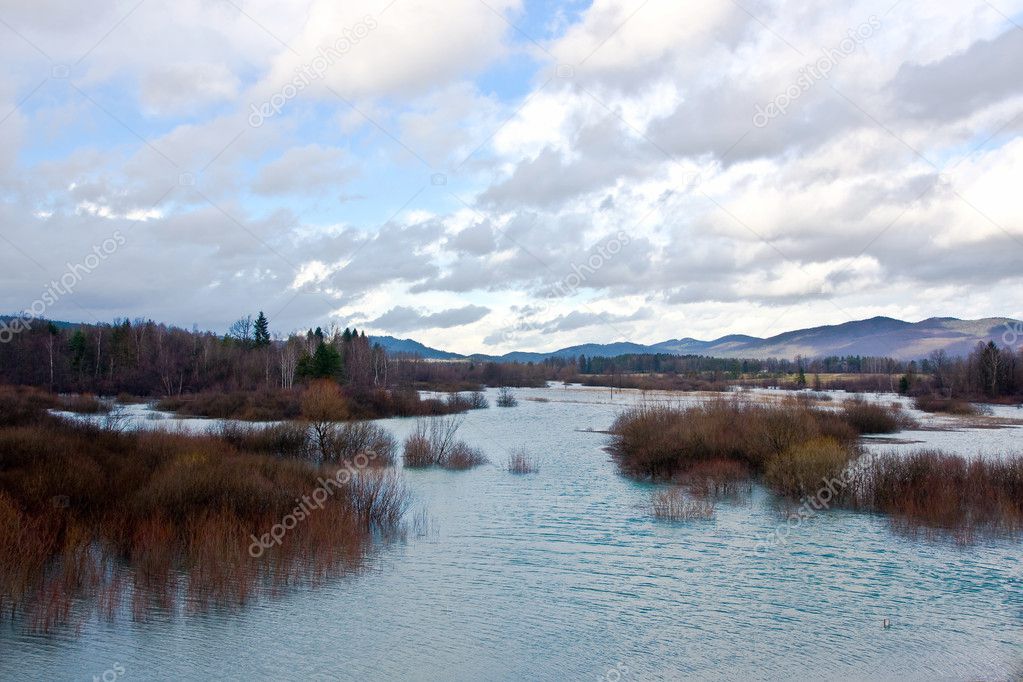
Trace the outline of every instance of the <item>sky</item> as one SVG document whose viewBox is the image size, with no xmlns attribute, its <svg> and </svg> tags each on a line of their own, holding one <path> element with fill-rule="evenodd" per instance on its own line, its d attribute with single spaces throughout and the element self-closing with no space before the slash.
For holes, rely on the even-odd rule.
<svg viewBox="0 0 1023 682">
<path fill-rule="evenodd" d="M 642 0 L 389 0 L 339 3 L 334 0 L 142 0 L 81 2 L 0 0 L 0 312 L 91 322 L 140 317 L 223 333 L 239 317 L 265 310 L 277 335 L 330 324 L 421 341 L 450 351 L 496 353 L 623 340 L 647 343 L 739 333 L 759 336 L 883 315 L 914 321 L 934 316 L 1023 316 L 1023 0 L 736 1 Z"/>
</svg>

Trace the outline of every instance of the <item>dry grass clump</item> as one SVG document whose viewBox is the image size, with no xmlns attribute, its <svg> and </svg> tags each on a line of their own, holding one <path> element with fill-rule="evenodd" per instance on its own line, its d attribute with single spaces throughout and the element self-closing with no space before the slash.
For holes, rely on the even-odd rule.
<svg viewBox="0 0 1023 682">
<path fill-rule="evenodd" d="M 60 409 L 70 412 L 89 415 L 102 414 L 106 414 L 110 412 L 112 407 L 110 403 L 99 399 L 94 395 L 86 393 L 87 394 L 76 394 L 59 396 Z"/>
<path fill-rule="evenodd" d="M 643 406 L 624 411 L 611 426 L 612 441 L 609 448 L 620 467 L 627 475 L 665 480 L 684 474 L 695 464 L 712 460 L 731 460 L 743 465 L 753 474 L 762 473 L 770 460 L 795 445 L 820 437 L 830 437 L 842 444 L 854 443 L 858 433 L 837 412 L 818 410 L 794 400 L 778 405 L 726 400 L 717 400 L 696 406 Z"/>
<path fill-rule="evenodd" d="M 157 405 L 158 409 L 177 413 L 179 415 L 251 421 L 268 421 L 294 419 L 301 414 L 301 393 L 296 390 L 262 390 L 257 391 L 207 392 L 188 395 L 182 395 L 163 398 Z"/>
<path fill-rule="evenodd" d="M 429 420 L 421 420 L 417 423 L 415 431 L 406 438 L 404 445 L 403 461 L 406 468 L 425 468 L 435 466 L 455 470 L 465 470 L 488 462 L 486 456 L 479 450 L 458 439 L 457 433 L 462 423 L 462 418 L 454 416 Z"/>
<path fill-rule="evenodd" d="M 651 504 L 654 517 L 658 519 L 673 521 L 708 520 L 714 517 L 715 507 L 713 501 L 706 499 L 697 499 L 689 498 L 682 487 L 673 487 L 666 490 L 657 491 L 653 494 Z"/>
<path fill-rule="evenodd" d="M 528 474 L 537 473 L 539 469 L 537 461 L 523 448 L 512 450 L 509 457 L 507 469 L 510 473 L 517 474 Z"/>
<path fill-rule="evenodd" d="M 447 453 L 445 457 L 440 460 L 440 467 L 451 470 L 467 470 L 488 463 L 488 459 L 480 449 L 469 446 L 465 441 L 457 441 L 452 446 Z"/>
<path fill-rule="evenodd" d="M 912 418 L 905 414 L 898 403 L 893 403 L 889 405 L 866 401 L 859 398 L 855 398 L 845 401 L 840 412 L 844 420 L 860 434 L 888 434 L 916 426 Z"/>
<path fill-rule="evenodd" d="M 1023 531 L 1023 456 L 970 459 L 937 451 L 926 450 L 908 454 L 888 453 L 869 456 L 858 462 L 854 483 L 847 492 L 847 504 L 853 507 L 892 515 L 900 523 L 910 528 L 928 527 L 958 533 L 962 537 L 969 537 L 976 532 L 1001 532 L 1018 533 Z"/>
<path fill-rule="evenodd" d="M 931 413 L 941 413 L 964 416 L 974 416 L 980 414 L 980 410 L 973 404 L 966 401 L 929 394 L 925 394 L 916 397 L 914 400 L 914 407 L 919 410 Z"/>
<path fill-rule="evenodd" d="M 45 417 L 45 410 L 60 407 L 59 400 L 53 394 L 31 387 L 16 387 L 4 385 L 0 387 L 0 426 L 15 426 L 33 423 L 37 422 Z"/>
<path fill-rule="evenodd" d="M 144 620 L 153 608 L 237 606 L 299 582 L 313 581 L 359 569 L 376 532 L 395 532 L 408 506 L 408 491 L 394 473 L 313 464 L 246 449 L 247 444 L 276 441 L 268 436 L 200 435 L 154 431 L 113 432 L 85 424 L 68 422 L 43 414 L 20 425 L 0 427 L 0 617 L 12 618 L 32 629 L 51 630 L 86 619 L 95 610 L 112 616 L 121 597 L 130 594 L 133 616 Z"/>
<path fill-rule="evenodd" d="M 264 426 L 250 426 L 229 421 L 223 423 L 216 431 L 218 436 L 240 450 L 277 457 L 301 459 L 313 459 L 315 450 L 312 446 L 308 425 L 300 422 L 285 422 Z"/>
<path fill-rule="evenodd" d="M 765 481 L 776 491 L 786 496 L 797 499 L 814 494 L 828 481 L 839 477 L 851 461 L 859 454 L 857 450 L 842 444 L 830 437 L 822 437 L 792 446 L 768 462 L 765 473 Z"/>
</svg>

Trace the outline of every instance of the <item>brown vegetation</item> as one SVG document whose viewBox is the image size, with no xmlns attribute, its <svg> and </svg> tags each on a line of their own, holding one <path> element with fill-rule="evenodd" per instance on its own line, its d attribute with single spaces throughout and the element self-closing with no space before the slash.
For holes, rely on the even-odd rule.
<svg viewBox="0 0 1023 682">
<path fill-rule="evenodd" d="M 718 400 L 696 407 L 642 407 L 624 412 L 613 425 L 610 450 L 623 472 L 631 475 L 671 481 L 684 485 L 655 496 L 655 515 L 671 518 L 699 515 L 691 509 L 684 490 L 702 499 L 741 480 L 742 475 L 759 476 L 776 493 L 792 499 L 817 499 L 827 490 L 828 505 L 889 514 L 899 525 L 912 529 L 927 528 L 950 532 L 967 541 L 977 532 L 1023 533 L 1023 456 L 1000 459 L 970 459 L 933 451 L 863 455 L 857 443 L 857 434 L 907 424 L 904 413 L 890 405 L 853 402 L 839 410 L 815 409 L 796 399 L 773 405 Z"/>
<path fill-rule="evenodd" d="M 91 394 L 73 394 L 69 395 L 60 396 L 60 409 L 66 411 L 81 414 L 93 415 L 98 414 L 108 414 L 111 410 L 111 403 L 103 401 Z"/>
<path fill-rule="evenodd" d="M 430 420 L 421 420 L 417 423 L 415 431 L 406 438 L 404 445 L 403 461 L 406 468 L 423 468 L 437 466 L 454 470 L 465 470 L 488 462 L 486 456 L 478 449 L 472 447 L 457 438 L 457 433 L 463 420 L 458 417 L 447 417 Z"/>
<path fill-rule="evenodd" d="M 3 424 L 0 430 L 0 613 L 33 629 L 50 630 L 85 619 L 93 610 L 112 615 L 120 598 L 130 593 L 133 616 L 144 619 L 153 607 L 174 608 L 186 594 L 192 607 L 237 606 L 297 582 L 318 580 L 358 569 L 376 531 L 395 532 L 409 503 L 407 490 L 393 472 L 337 465 L 323 466 L 261 454 L 280 450 L 283 437 L 226 435 L 189 435 L 157 431 L 113 432 L 52 417 L 40 411 L 38 394 L 0 390 L 0 408 Z"/>
<path fill-rule="evenodd" d="M 537 473 L 539 469 L 538 465 L 534 458 L 524 448 L 520 448 L 510 452 L 507 469 L 510 473 L 519 474 L 528 474 Z"/>
<path fill-rule="evenodd" d="M 651 506 L 654 517 L 659 519 L 673 521 L 707 520 L 713 518 L 715 507 L 713 501 L 706 499 L 694 499 L 687 496 L 685 490 L 680 487 L 672 487 L 665 490 L 656 491 L 652 497 Z"/>
<path fill-rule="evenodd" d="M 909 528 L 935 528 L 953 532 L 963 539 L 969 539 L 975 532 L 999 532 L 1018 533 L 1023 531 L 1023 456 L 1004 458 L 966 458 L 936 451 L 920 451 L 907 454 L 887 453 L 866 457 L 857 464 L 854 482 L 844 493 L 843 501 L 851 507 L 892 515 L 899 523 Z"/>
<path fill-rule="evenodd" d="M 931 413 L 942 413 L 963 416 L 974 416 L 979 414 L 980 412 L 974 404 L 962 400 L 940 396 L 932 394 L 924 394 L 914 398 L 914 407 L 919 410 Z"/>
<path fill-rule="evenodd" d="M 765 472 L 765 480 L 774 490 L 790 498 L 799 499 L 813 494 L 822 488 L 823 482 L 839 477 L 851 460 L 858 456 L 858 451 L 842 444 L 830 437 L 814 438 L 790 447 L 768 462 Z"/>
<path fill-rule="evenodd" d="M 798 401 L 788 401 L 780 405 L 764 404 L 732 400 L 715 400 L 702 405 L 681 407 L 645 406 L 627 410 L 617 418 L 611 429 L 612 437 L 610 449 L 621 469 L 628 475 L 666 480 L 689 471 L 695 464 L 715 460 L 731 460 L 739 463 L 755 474 L 762 473 L 770 460 L 792 447 L 817 438 L 830 437 L 844 446 L 854 443 L 858 433 L 838 412 L 815 409 Z"/>
<path fill-rule="evenodd" d="M 889 434 L 916 426 L 915 422 L 901 410 L 901 406 L 897 403 L 886 405 L 857 398 L 846 400 L 842 407 L 842 418 L 860 434 Z"/>
</svg>

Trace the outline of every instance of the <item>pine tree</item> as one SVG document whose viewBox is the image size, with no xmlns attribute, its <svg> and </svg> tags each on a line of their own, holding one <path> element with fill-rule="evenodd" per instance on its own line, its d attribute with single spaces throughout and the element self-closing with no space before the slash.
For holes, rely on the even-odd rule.
<svg viewBox="0 0 1023 682">
<path fill-rule="evenodd" d="M 255 322 L 254 329 L 254 346 L 258 348 L 270 345 L 270 336 L 268 320 L 263 311 L 260 311 Z"/>
</svg>

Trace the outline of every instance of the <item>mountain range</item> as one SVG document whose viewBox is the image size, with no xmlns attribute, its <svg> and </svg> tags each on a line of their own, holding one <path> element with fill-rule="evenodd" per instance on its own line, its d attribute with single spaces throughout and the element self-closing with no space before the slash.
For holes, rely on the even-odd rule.
<svg viewBox="0 0 1023 682">
<path fill-rule="evenodd" d="M 915 323 L 887 317 L 875 317 L 870 319 L 792 331 L 765 338 L 743 335 L 728 335 L 712 340 L 701 340 L 688 337 L 648 345 L 624 341 L 607 344 L 583 344 L 545 352 L 512 352 L 499 356 L 479 354 L 463 355 L 429 347 L 410 339 L 399 339 L 389 336 L 376 336 L 371 338 L 390 352 L 414 354 L 426 359 L 447 360 L 490 360 L 508 362 L 538 362 L 551 357 L 576 357 L 580 355 L 612 357 L 630 354 L 654 354 L 699 355 L 728 358 L 809 358 L 850 355 L 891 357 L 902 360 L 922 359 L 939 349 L 955 357 L 970 353 L 978 342 L 994 341 L 998 345 L 1017 345 L 1023 341 L 1023 322 L 1008 318 L 991 318 L 964 320 L 949 317 L 931 318 Z"/>
</svg>

